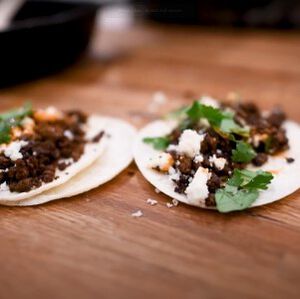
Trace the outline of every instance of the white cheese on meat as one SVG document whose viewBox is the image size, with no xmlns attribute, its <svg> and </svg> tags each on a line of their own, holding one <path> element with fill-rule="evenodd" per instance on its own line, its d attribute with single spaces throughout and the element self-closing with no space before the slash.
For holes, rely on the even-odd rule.
<svg viewBox="0 0 300 299">
<path fill-rule="evenodd" d="M 13 161 L 15 161 L 19 159 L 22 159 L 23 157 L 22 153 L 20 153 L 21 148 L 27 145 L 29 143 L 26 141 L 20 140 L 22 141 L 16 141 L 12 142 L 6 147 L 4 151 L 4 155 L 9 158 Z"/>
<path fill-rule="evenodd" d="M 171 155 L 169 153 L 165 153 L 164 152 L 160 153 L 150 159 L 149 166 L 151 168 L 157 169 L 157 168 L 162 171 L 168 171 L 173 163 L 173 159 Z"/>
<path fill-rule="evenodd" d="M 205 203 L 205 199 L 208 197 L 209 193 L 207 183 L 211 176 L 211 174 L 207 168 L 199 167 L 193 179 L 186 189 L 185 193 L 190 204 L 199 205 L 199 203 Z"/>
<path fill-rule="evenodd" d="M 194 157 L 194 161 L 195 163 L 199 163 L 203 162 L 204 158 L 203 159 L 203 155 L 199 154 Z"/>
<path fill-rule="evenodd" d="M 205 134 L 199 134 L 194 130 L 188 129 L 183 131 L 182 135 L 180 136 L 178 145 L 176 146 L 176 150 L 181 153 L 182 153 L 191 158 L 193 158 L 198 154 L 200 153 L 201 145 L 202 141 L 204 140 Z"/>
<path fill-rule="evenodd" d="M 223 170 L 226 164 L 226 159 L 224 158 L 217 158 L 216 155 L 214 155 L 209 158 L 209 162 L 215 166 L 218 170 Z"/>
<path fill-rule="evenodd" d="M 169 178 L 170 180 L 175 181 L 173 180 L 178 181 L 180 178 L 180 172 L 175 170 L 173 167 L 170 167 L 169 172 L 168 170 Z"/>
<path fill-rule="evenodd" d="M 69 130 L 65 130 L 64 132 L 64 136 L 70 140 L 73 140 L 74 138 L 74 134 Z"/>
<path fill-rule="evenodd" d="M 9 188 L 6 182 L 2 182 L 4 183 L 0 184 L 0 191 L 8 191 L 9 189 Z"/>
</svg>

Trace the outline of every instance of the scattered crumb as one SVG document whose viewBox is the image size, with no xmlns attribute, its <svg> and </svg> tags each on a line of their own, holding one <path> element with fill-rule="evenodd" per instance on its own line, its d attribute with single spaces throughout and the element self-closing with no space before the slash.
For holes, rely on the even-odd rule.
<svg viewBox="0 0 300 299">
<path fill-rule="evenodd" d="M 167 102 L 167 98 L 165 94 L 163 92 L 159 91 L 158 91 L 154 93 L 153 96 L 153 102 L 157 104 L 162 105 L 166 103 Z"/>
<path fill-rule="evenodd" d="M 156 200 L 149 198 L 148 198 L 146 202 L 148 204 L 152 206 L 156 205 L 158 202 Z"/>
<path fill-rule="evenodd" d="M 140 210 L 137 211 L 132 213 L 131 216 L 137 218 L 143 216 L 143 212 Z"/>
<path fill-rule="evenodd" d="M 160 192 L 160 190 L 156 188 L 155 187 L 155 191 L 158 195 Z"/>
<path fill-rule="evenodd" d="M 152 100 L 148 106 L 148 110 L 151 112 L 156 112 L 162 105 L 166 104 L 167 100 L 168 100 L 166 96 L 163 92 L 159 91 L 158 91 L 154 93 L 153 96 Z"/>
<path fill-rule="evenodd" d="M 171 203 L 166 203 L 166 205 L 168 208 L 172 208 L 174 205 Z"/>
<path fill-rule="evenodd" d="M 179 202 L 177 199 L 172 199 L 172 202 L 173 206 L 178 206 Z"/>
<path fill-rule="evenodd" d="M 227 98 L 228 101 L 233 102 L 241 100 L 241 97 L 239 93 L 234 91 L 228 93 L 226 98 Z"/>
</svg>

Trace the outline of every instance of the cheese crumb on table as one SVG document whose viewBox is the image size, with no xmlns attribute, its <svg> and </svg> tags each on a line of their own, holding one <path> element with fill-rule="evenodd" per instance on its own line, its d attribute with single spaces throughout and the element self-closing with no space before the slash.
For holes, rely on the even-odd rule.
<svg viewBox="0 0 300 299">
<path fill-rule="evenodd" d="M 146 202 L 148 204 L 152 206 L 157 204 L 158 202 L 156 200 L 149 198 L 148 198 Z"/>
<path fill-rule="evenodd" d="M 132 213 L 131 216 L 135 218 L 137 218 L 143 216 L 143 212 L 140 210 L 137 211 Z"/>
<path fill-rule="evenodd" d="M 172 199 L 172 202 L 173 206 L 178 206 L 179 202 L 177 199 Z"/>
<path fill-rule="evenodd" d="M 152 100 L 148 106 L 148 111 L 151 112 L 157 112 L 163 104 L 164 105 L 168 101 L 167 97 L 163 92 L 159 91 L 158 91 L 154 93 L 153 96 Z"/>
</svg>

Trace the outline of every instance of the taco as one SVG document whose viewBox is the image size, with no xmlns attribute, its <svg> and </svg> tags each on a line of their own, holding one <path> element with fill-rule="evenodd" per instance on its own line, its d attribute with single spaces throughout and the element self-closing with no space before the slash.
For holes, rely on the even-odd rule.
<svg viewBox="0 0 300 299">
<path fill-rule="evenodd" d="M 237 101 L 233 102 L 222 102 L 209 97 L 203 97 L 190 106 L 182 108 L 169 114 L 166 118 L 149 124 L 140 131 L 135 146 L 134 153 L 136 164 L 146 179 L 159 190 L 171 197 L 187 204 L 204 208 L 215 209 L 221 212 L 228 212 L 266 204 L 280 199 L 296 191 L 300 186 L 300 180 L 296 174 L 300 172 L 300 126 L 294 122 L 286 120 L 285 114 L 278 108 L 268 112 L 262 112 L 254 103 Z"/>
<path fill-rule="evenodd" d="M 100 168 L 98 159 L 102 157 L 108 148 L 112 149 L 116 142 L 115 137 L 121 130 L 125 137 L 134 135 L 134 129 L 129 125 L 118 120 L 94 115 L 88 117 L 80 111 L 60 111 L 52 107 L 42 110 L 33 110 L 29 105 L 22 108 L 0 115 L 1 146 L 0 153 L 0 204 L 11 205 L 30 205 L 43 203 L 52 200 L 75 195 L 96 187 L 105 181 L 110 179 L 121 171 L 130 161 L 132 157 L 131 150 L 128 145 L 130 138 L 124 144 L 124 160 L 119 160 L 120 164 L 116 165 L 113 160 L 109 160 L 111 167 L 105 176 L 97 176 Z M 90 172 L 85 172 L 88 168 Z M 87 178 L 84 173 L 88 174 Z"/>
</svg>

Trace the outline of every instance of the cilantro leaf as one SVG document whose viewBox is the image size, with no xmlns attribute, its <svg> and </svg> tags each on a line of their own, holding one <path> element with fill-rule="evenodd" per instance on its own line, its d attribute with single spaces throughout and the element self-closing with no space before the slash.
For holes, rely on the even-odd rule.
<svg viewBox="0 0 300 299">
<path fill-rule="evenodd" d="M 146 137 L 148 138 L 144 138 L 143 141 L 145 143 L 150 144 L 157 150 L 164 150 L 168 147 L 170 143 L 170 139 L 167 137 Z"/>
<path fill-rule="evenodd" d="M 237 124 L 234 120 L 234 115 L 230 112 L 223 111 L 220 109 L 209 106 L 203 105 L 199 101 L 195 101 L 191 107 L 186 109 L 186 113 L 189 118 L 190 119 L 195 122 L 202 118 L 207 119 L 211 126 L 215 128 L 217 131 L 219 130 L 224 133 L 229 134 L 235 134 L 243 136 L 249 136 L 249 128 L 244 128 Z"/>
<path fill-rule="evenodd" d="M 12 127 L 20 125 L 21 122 L 23 118 L 32 114 L 32 108 L 30 103 L 26 103 L 22 108 L 11 110 L 5 113 L 1 114 L 0 115 L 0 144 L 3 143 L 8 143 L 11 139 L 10 132 Z"/>
<path fill-rule="evenodd" d="M 258 198 L 259 192 L 256 190 L 249 190 L 245 189 L 239 190 L 237 188 L 236 192 L 229 192 L 229 191 L 225 189 L 221 189 L 217 191 L 216 196 L 217 207 L 218 211 L 219 211 L 223 213 L 234 211 L 243 210 L 247 208 L 252 205 L 253 202 Z"/>
<path fill-rule="evenodd" d="M 193 105 L 189 108 L 186 111 L 187 116 L 194 121 L 197 121 L 202 118 L 206 118 L 212 126 L 219 126 L 224 116 L 221 110 L 208 106 L 202 104 L 198 101 L 194 101 Z"/>
<path fill-rule="evenodd" d="M 251 189 L 255 188 L 256 189 L 266 190 L 268 185 L 271 181 L 273 179 L 273 175 L 271 173 L 262 171 L 257 171 L 256 174 L 258 174 L 249 181 L 245 186 L 244 184 L 244 188 Z"/>
<path fill-rule="evenodd" d="M 249 135 L 249 130 L 248 128 L 244 128 L 240 126 L 235 122 L 233 118 L 226 118 L 222 120 L 220 126 L 220 130 L 228 134 L 234 133 L 235 134 L 248 137 L 247 136 Z"/>
<path fill-rule="evenodd" d="M 260 171 L 252 171 L 244 169 L 243 170 L 237 169 L 235 169 L 233 175 L 228 181 L 227 183 L 228 185 L 242 188 L 255 189 L 263 189 L 263 190 L 267 189 L 267 185 L 270 183 L 273 178 L 273 176 L 271 173 L 259 170 Z"/>
<path fill-rule="evenodd" d="M 256 156 L 256 152 L 254 150 L 251 145 L 243 141 L 238 141 L 236 147 L 237 148 L 232 151 L 232 160 L 235 162 L 243 163 L 247 163 L 249 162 Z"/>
<path fill-rule="evenodd" d="M 4 143 L 8 143 L 10 140 L 10 130 L 11 128 L 9 124 L 5 122 L 1 122 L 0 120 L 0 144 Z"/>
<path fill-rule="evenodd" d="M 235 169 L 233 176 L 230 178 L 224 188 L 217 190 L 216 195 L 216 199 L 217 209 L 221 212 L 227 212 L 241 210 L 245 209 L 251 206 L 254 201 L 258 198 L 259 194 L 259 190 L 265 190 L 273 178 L 272 174 L 267 172 L 261 171 L 256 172 L 247 170 L 241 170 Z"/>
<path fill-rule="evenodd" d="M 28 102 L 24 104 L 24 106 L 18 109 L 14 109 L 2 114 L 0 114 L 0 121 L 9 121 L 11 122 L 13 120 L 21 120 L 25 117 L 32 114 L 32 107 L 31 103 Z"/>
<path fill-rule="evenodd" d="M 183 118 L 186 114 L 187 106 L 184 106 L 176 110 L 170 112 L 166 114 L 164 118 L 167 119 L 179 119 Z"/>
<path fill-rule="evenodd" d="M 228 180 L 227 185 L 238 187 L 242 187 L 247 184 L 256 176 L 256 172 L 251 171 L 244 169 L 245 170 L 235 169 L 232 177 Z"/>
</svg>

